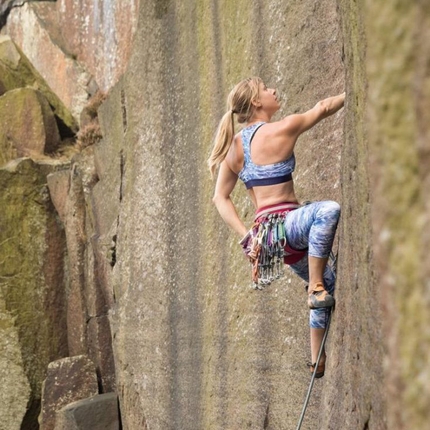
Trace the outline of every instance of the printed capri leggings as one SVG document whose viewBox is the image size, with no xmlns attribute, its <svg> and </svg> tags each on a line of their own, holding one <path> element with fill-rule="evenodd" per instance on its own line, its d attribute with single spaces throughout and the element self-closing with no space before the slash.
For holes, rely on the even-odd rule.
<svg viewBox="0 0 430 430">
<path fill-rule="evenodd" d="M 285 224 L 288 244 L 294 249 L 301 249 L 308 248 L 308 254 L 295 264 L 290 265 L 291 269 L 299 276 L 307 282 L 309 282 L 309 278 L 308 255 L 322 258 L 329 257 L 333 242 L 340 213 L 340 208 L 339 204 L 333 201 L 322 201 L 308 204 L 288 213 L 285 220 Z M 325 328 L 327 322 L 328 312 L 327 308 L 310 310 L 310 328 Z M 324 284 L 327 291 L 333 295 L 335 286 L 335 274 L 331 268 L 327 265 L 324 274 Z"/>
</svg>

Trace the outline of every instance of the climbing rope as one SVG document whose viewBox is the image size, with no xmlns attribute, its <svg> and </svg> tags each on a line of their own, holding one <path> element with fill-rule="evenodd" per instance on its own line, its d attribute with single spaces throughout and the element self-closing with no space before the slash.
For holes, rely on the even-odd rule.
<svg viewBox="0 0 430 430">
<path fill-rule="evenodd" d="M 300 430 L 303 422 L 310 398 L 316 375 L 318 367 L 324 348 L 329 331 L 332 313 L 332 309 L 330 307 L 328 314 L 326 328 L 321 345 L 319 351 L 318 355 L 312 375 L 310 383 L 305 400 L 302 411 L 296 430 Z M 334 273 L 336 274 L 337 264 L 337 254 L 335 255 L 332 251 L 330 254 L 329 263 Z"/>
<path fill-rule="evenodd" d="M 296 430 L 300 430 L 303 422 L 307 407 L 309 402 L 317 371 L 318 366 L 320 361 L 329 330 L 331 318 L 332 313 L 330 308 L 326 328 L 322 342 L 319 351 L 317 359 L 310 383 L 305 400 L 301 415 L 299 420 L 298 425 Z"/>
</svg>

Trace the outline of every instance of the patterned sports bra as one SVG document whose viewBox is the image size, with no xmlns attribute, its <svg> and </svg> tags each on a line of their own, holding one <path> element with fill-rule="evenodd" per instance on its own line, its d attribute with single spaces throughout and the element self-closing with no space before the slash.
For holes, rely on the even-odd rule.
<svg viewBox="0 0 430 430">
<path fill-rule="evenodd" d="M 295 158 L 294 153 L 286 160 L 272 164 L 262 165 L 257 165 L 252 162 L 251 157 L 251 142 L 256 132 L 266 122 L 260 122 L 244 128 L 241 133 L 244 155 L 244 162 L 243 167 L 238 176 L 244 183 L 247 189 L 249 189 L 255 186 L 264 186 L 278 184 L 290 181 L 292 178 L 292 173 L 295 168 Z"/>
</svg>

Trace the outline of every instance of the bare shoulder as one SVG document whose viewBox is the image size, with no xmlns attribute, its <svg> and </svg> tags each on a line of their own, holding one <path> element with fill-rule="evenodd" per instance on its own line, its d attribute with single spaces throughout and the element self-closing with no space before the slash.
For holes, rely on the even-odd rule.
<svg viewBox="0 0 430 430">
<path fill-rule="evenodd" d="M 297 129 L 300 119 L 295 113 L 294 115 L 290 115 L 278 121 L 272 122 L 267 124 L 266 129 L 266 134 L 273 136 L 282 136 L 294 134 L 295 129 Z"/>
</svg>

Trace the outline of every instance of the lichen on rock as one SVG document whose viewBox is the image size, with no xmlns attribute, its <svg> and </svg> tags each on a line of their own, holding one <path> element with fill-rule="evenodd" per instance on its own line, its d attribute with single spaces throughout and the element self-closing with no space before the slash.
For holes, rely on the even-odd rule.
<svg viewBox="0 0 430 430">
<path fill-rule="evenodd" d="M 4 164 L 9 161 L 15 158 L 26 157 L 40 158 L 47 154 L 52 153 L 60 146 L 60 136 L 54 115 L 47 100 L 42 93 L 31 88 L 19 88 L 9 91 L 0 98 L 0 115 L 2 119 L 0 126 L 0 165 Z"/>
<path fill-rule="evenodd" d="M 62 36 L 57 9 L 57 2 L 48 2 L 28 2 L 20 7 L 11 10 L 4 30 L 20 48 L 38 72 L 78 122 L 80 112 L 89 97 L 93 80 L 91 76 L 84 67 L 69 50 L 67 42 Z"/>
<path fill-rule="evenodd" d="M 21 51 L 8 36 L 0 35 L 0 90 L 4 95 L 4 92 L 14 89 L 25 87 L 30 87 L 41 92 L 47 99 L 53 111 L 56 118 L 60 133 L 63 138 L 73 136 L 77 130 L 77 123 L 69 111 L 54 92 L 50 88 L 46 82 L 37 71 Z"/>
<path fill-rule="evenodd" d="M 0 280 L 0 377 L 3 386 L 0 390 L 0 413 L 2 421 L 0 427 L 9 430 L 19 430 L 27 410 L 27 406 L 30 395 L 30 387 L 28 379 L 25 374 L 22 360 L 20 343 L 17 330 L 15 326 L 15 318 L 7 311 L 3 295 L 3 289 L 8 279 L 3 276 Z"/>
<path fill-rule="evenodd" d="M 25 423 L 29 424 L 35 420 L 40 404 L 41 387 L 48 363 L 68 354 L 64 302 L 67 276 L 64 270 L 64 261 L 65 241 L 64 232 L 52 205 L 46 183 L 47 174 L 63 167 L 61 163 L 54 161 L 37 163 L 27 158 L 14 160 L 0 169 L 0 213 L 0 246 L 2 258 L 0 268 L 1 292 L 2 300 L 7 311 L 11 316 L 18 341 L 17 346 L 22 358 L 22 371 L 26 375 L 31 391 L 27 398 Z M 21 380 L 17 379 L 16 384 L 22 384 Z M 1 403 L 0 408 L 5 406 Z"/>
</svg>

